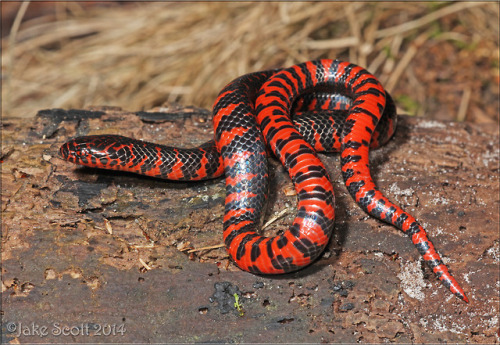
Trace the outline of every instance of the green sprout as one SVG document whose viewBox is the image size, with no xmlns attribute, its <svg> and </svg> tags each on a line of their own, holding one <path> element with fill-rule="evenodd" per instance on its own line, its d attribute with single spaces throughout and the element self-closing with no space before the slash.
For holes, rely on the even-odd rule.
<svg viewBox="0 0 500 345">
<path fill-rule="evenodd" d="M 241 317 L 245 314 L 244 313 L 242 306 L 239 302 L 239 297 L 237 293 L 234 293 L 233 295 L 235 299 L 234 307 L 238 310 L 240 318 Z"/>
</svg>

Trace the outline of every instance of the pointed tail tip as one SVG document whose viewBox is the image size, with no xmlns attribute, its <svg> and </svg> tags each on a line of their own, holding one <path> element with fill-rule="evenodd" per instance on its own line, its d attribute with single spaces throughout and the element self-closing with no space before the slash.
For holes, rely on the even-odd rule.
<svg viewBox="0 0 500 345">
<path fill-rule="evenodd" d="M 468 298 L 463 291 L 458 291 L 460 292 L 456 292 L 455 295 L 462 300 L 467 303 L 469 303 L 469 299 Z"/>
<path fill-rule="evenodd" d="M 456 296 L 460 299 L 469 304 L 469 300 L 464 291 L 458 283 L 449 272 L 446 272 L 446 274 L 444 274 L 439 278 L 446 287 Z"/>
</svg>

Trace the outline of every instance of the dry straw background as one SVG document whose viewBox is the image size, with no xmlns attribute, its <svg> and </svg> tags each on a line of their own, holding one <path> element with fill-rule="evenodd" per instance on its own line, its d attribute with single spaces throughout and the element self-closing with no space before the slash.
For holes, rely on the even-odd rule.
<svg viewBox="0 0 500 345">
<path fill-rule="evenodd" d="M 404 113 L 438 119 L 494 123 L 498 121 L 499 47 L 499 7 L 498 3 L 464 2 L 449 3 L 363 2 L 313 2 L 245 3 L 219 2 L 174 3 L 138 2 L 89 6 L 82 2 L 55 2 L 53 13 L 24 21 L 26 11 L 32 4 L 25 2 L 19 8 L 9 33 L 2 38 L 2 116 L 31 118 L 42 108 L 83 108 L 93 105 L 114 105 L 133 111 L 151 108 L 170 101 L 210 108 L 218 92 L 227 82 L 244 73 L 270 68 L 282 67 L 317 58 L 339 58 L 359 64 L 375 74 L 394 96 L 400 113 Z"/>
</svg>

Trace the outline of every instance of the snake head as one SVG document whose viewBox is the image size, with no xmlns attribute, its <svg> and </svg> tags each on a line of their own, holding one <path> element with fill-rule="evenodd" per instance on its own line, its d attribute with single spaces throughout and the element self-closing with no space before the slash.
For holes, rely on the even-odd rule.
<svg viewBox="0 0 500 345">
<path fill-rule="evenodd" d="M 123 145 L 120 145 L 120 141 L 126 137 L 111 135 L 96 135 L 94 136 L 85 136 L 76 138 L 69 141 L 62 145 L 59 151 L 60 156 L 65 160 L 77 164 L 95 168 L 110 168 L 109 166 L 119 158 L 119 154 L 120 149 L 123 149 Z"/>
</svg>

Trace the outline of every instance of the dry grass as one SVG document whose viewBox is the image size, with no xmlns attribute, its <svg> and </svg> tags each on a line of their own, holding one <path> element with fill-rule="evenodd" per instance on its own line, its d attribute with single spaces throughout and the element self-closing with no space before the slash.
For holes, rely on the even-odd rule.
<svg viewBox="0 0 500 345">
<path fill-rule="evenodd" d="M 427 102 L 429 97 L 419 75 L 418 61 L 428 57 L 427 47 L 446 42 L 460 47 L 456 51 L 481 48 L 484 59 L 491 65 L 485 72 L 498 93 L 498 5 L 494 3 L 461 2 L 449 4 L 423 3 L 315 3 L 307 2 L 285 3 L 139 3 L 109 8 L 96 7 L 85 9 L 78 3 L 55 3 L 57 15 L 28 21 L 18 25 L 23 14 L 21 9 L 10 35 L 2 41 L 3 116 L 30 117 L 43 108 L 81 108 L 93 105 L 117 105 L 129 110 L 148 109 L 168 101 L 210 108 L 218 92 L 227 82 L 244 73 L 292 64 L 317 58 L 336 57 L 360 64 L 378 76 L 387 89 L 404 100 L 398 103 L 401 110 L 420 115 L 429 115 L 427 106 L 418 106 L 414 112 L 404 101 L 405 95 L 418 104 Z M 458 107 L 452 110 L 454 119 L 465 119 L 472 93 L 469 88 L 465 105 L 462 96 L 455 98 Z M 468 58 L 477 56 L 475 50 Z"/>
</svg>

